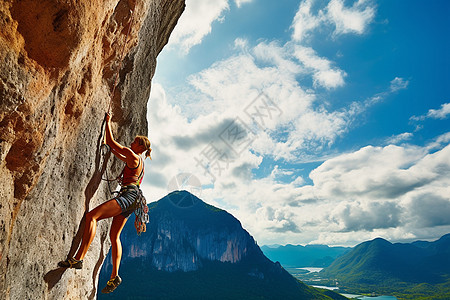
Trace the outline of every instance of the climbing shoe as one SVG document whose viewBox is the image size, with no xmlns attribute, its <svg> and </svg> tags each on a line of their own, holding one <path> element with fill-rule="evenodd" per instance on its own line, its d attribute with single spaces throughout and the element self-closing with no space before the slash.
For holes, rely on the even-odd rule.
<svg viewBox="0 0 450 300">
<path fill-rule="evenodd" d="M 112 279 L 110 279 L 107 283 L 106 287 L 100 292 L 104 293 L 110 293 L 112 292 L 121 284 L 122 280 L 119 276 L 118 274 L 117 276 Z"/>
<path fill-rule="evenodd" d="M 68 268 L 82 269 L 83 260 L 77 260 L 71 257 L 69 257 L 64 261 L 60 261 L 58 264 L 59 267 Z"/>
</svg>

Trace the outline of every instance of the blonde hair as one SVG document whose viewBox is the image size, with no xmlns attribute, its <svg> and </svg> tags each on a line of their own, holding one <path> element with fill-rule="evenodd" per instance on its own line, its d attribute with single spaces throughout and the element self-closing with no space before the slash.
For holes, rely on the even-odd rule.
<svg viewBox="0 0 450 300">
<path fill-rule="evenodd" d="M 147 137 L 145 136 L 136 136 L 139 142 L 139 144 L 144 146 L 146 150 L 145 157 L 147 158 L 148 156 L 151 160 L 151 151 L 152 151 L 151 147 L 151 143 Z"/>
</svg>

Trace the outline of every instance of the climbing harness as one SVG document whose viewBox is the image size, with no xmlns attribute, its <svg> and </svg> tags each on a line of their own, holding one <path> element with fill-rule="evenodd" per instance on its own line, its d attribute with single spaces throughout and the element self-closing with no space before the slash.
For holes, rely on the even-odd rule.
<svg viewBox="0 0 450 300">
<path fill-rule="evenodd" d="M 108 179 L 107 168 L 105 170 L 105 174 L 107 178 L 102 178 L 102 180 L 107 181 L 110 193 L 114 195 L 116 193 L 115 197 L 119 196 L 121 192 L 125 191 L 131 188 L 136 188 L 138 193 L 135 202 L 135 220 L 134 224 L 138 235 L 139 235 L 143 232 L 146 232 L 146 223 L 149 223 L 148 208 L 147 203 L 142 191 L 139 186 L 144 174 L 144 165 L 142 168 L 140 174 L 136 177 L 138 185 L 131 185 L 125 186 L 119 191 L 112 191 L 110 184 L 110 182 L 116 182 L 120 184 L 122 183 L 124 173 L 126 165 L 123 170 L 119 176 L 113 179 Z M 105 143 L 107 151 L 111 151 L 109 145 L 108 147 Z M 106 152 L 104 155 L 108 154 Z M 143 164 L 143 160 L 141 157 L 142 161 Z"/>
</svg>

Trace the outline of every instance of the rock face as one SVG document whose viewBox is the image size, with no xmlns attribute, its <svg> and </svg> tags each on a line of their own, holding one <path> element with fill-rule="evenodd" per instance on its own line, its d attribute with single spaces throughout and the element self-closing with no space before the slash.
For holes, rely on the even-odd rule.
<svg viewBox="0 0 450 300">
<path fill-rule="evenodd" d="M 91 299 L 95 297 L 98 274 L 109 245 L 107 234 L 108 221 L 100 221 L 96 237 L 86 257 L 83 270 L 79 271 L 57 269 L 56 263 L 75 251 L 79 243 L 80 221 L 85 211 L 94 207 L 109 197 L 106 184 L 101 184 L 102 174 L 107 167 L 110 174 L 118 174 L 121 165 L 100 155 L 102 123 L 105 112 L 111 107 L 114 135 L 120 143 L 129 144 L 136 134 L 147 134 L 146 107 L 157 56 L 165 44 L 184 8 L 184 0 L 107 0 L 77 1 L 55 0 L 0 0 L 0 238 L 0 299 Z M 111 97 L 117 71 L 120 70 L 115 95 Z"/>
</svg>

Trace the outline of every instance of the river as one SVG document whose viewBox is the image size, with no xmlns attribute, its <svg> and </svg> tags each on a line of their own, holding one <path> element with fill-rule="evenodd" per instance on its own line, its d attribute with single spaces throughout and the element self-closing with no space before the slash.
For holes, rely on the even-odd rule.
<svg viewBox="0 0 450 300">
<path fill-rule="evenodd" d="M 371 297 L 354 294 L 348 294 L 342 293 L 342 295 L 346 297 L 351 299 L 368 300 L 396 300 L 398 299 L 394 296 L 379 296 Z M 299 268 L 295 268 L 295 269 L 308 271 L 310 273 L 319 272 L 324 268 L 310 267 L 303 267 Z M 331 290 L 338 292 L 338 287 L 334 287 L 315 285 L 311 285 L 314 287 Z"/>
</svg>

